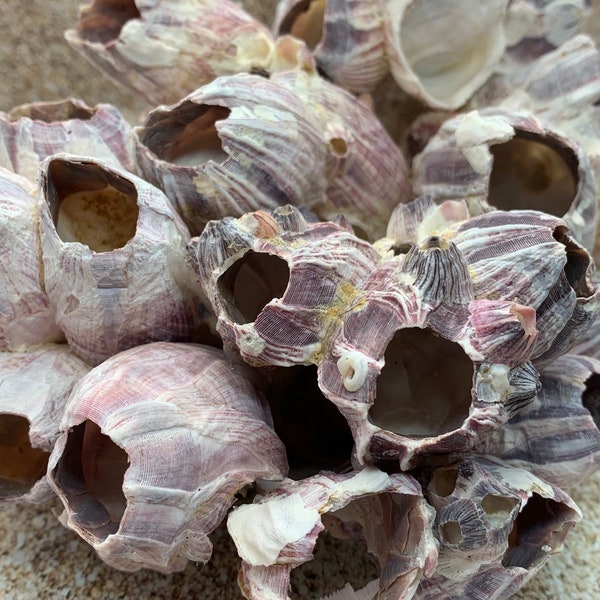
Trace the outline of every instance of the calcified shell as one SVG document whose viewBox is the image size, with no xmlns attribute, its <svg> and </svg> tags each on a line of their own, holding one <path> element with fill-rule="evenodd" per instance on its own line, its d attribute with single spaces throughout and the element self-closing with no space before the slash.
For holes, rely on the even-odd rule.
<svg viewBox="0 0 600 600">
<path fill-rule="evenodd" d="M 245 597 L 251 600 L 287 600 L 290 574 L 294 568 L 311 559 L 317 537 L 324 528 L 337 537 L 353 537 L 364 540 L 368 551 L 377 557 L 382 572 L 376 590 L 378 597 L 410 599 L 421 577 L 431 575 L 435 569 L 437 549 L 430 532 L 432 513 L 422 496 L 421 488 L 413 478 L 404 474 L 388 475 L 370 466 L 361 471 L 344 474 L 323 473 L 297 482 L 288 480 L 252 503 L 240 506 L 229 515 L 227 526 L 242 560 L 238 581 Z M 398 519 L 404 521 L 402 528 L 395 525 Z"/>
<path fill-rule="evenodd" d="M 51 499 L 53 493 L 46 479 L 46 469 L 49 457 L 59 433 L 59 425 L 66 402 L 73 387 L 91 368 L 73 354 L 66 345 L 48 344 L 26 352 L 0 352 L 0 503 L 19 501 L 39 503 Z"/>
<path fill-rule="evenodd" d="M 331 80 L 342 87 L 357 93 L 368 93 L 387 72 L 388 68 L 385 52 L 381 10 L 376 0 L 281 0 L 278 4 L 273 27 L 276 34 L 291 34 L 305 41 L 307 45 L 313 52 L 319 69 Z"/>
<path fill-rule="evenodd" d="M 398 462 L 402 470 L 408 469 L 431 457 L 468 449 L 479 437 L 500 426 L 533 397 L 538 388 L 538 374 L 528 361 L 537 335 L 534 310 L 511 301 L 475 299 L 466 261 L 453 242 L 433 236 L 411 247 L 407 253 L 381 263 L 341 313 L 340 324 L 329 336 L 327 351 L 319 367 L 319 383 L 324 393 L 343 413 L 352 429 L 359 462 Z"/>
<path fill-rule="evenodd" d="M 326 186 L 325 169 L 327 146 L 323 143 L 321 133 L 307 116 L 307 109 L 297 96 L 283 87 L 262 77 L 251 75 L 238 75 L 221 78 L 197 90 L 173 106 L 157 108 L 148 115 L 143 126 L 134 129 L 135 157 L 138 169 L 146 179 L 164 190 L 177 207 L 194 235 L 199 234 L 207 221 L 228 216 L 239 216 L 251 210 L 270 209 L 289 203 L 309 208 L 323 200 Z"/>
<path fill-rule="evenodd" d="M 267 28 L 252 17 L 236 4 L 228 0 L 194 0 L 183 3 L 177 0 L 161 0 L 150 2 L 139 0 L 93 0 L 92 4 L 81 7 L 77 28 L 66 32 L 65 36 L 70 45 L 117 83 L 139 94 L 154 105 L 173 103 L 192 91 L 220 76 L 243 72 L 260 71 L 267 69 L 272 57 L 273 39 Z"/>
<path fill-rule="evenodd" d="M 328 182 L 325 201 L 310 207 L 322 220 L 332 220 L 341 213 L 355 228 L 358 233 L 372 241 L 383 236 L 391 212 L 396 206 L 409 200 L 412 194 L 407 166 L 400 150 L 385 130 L 376 116 L 363 102 L 357 101 L 355 97 L 313 73 L 297 70 L 286 73 L 274 75 L 271 80 L 293 91 L 309 109 L 308 116 L 315 120 L 315 126 L 321 132 L 323 144 L 328 150 L 325 176 Z"/>
<path fill-rule="evenodd" d="M 404 90 L 434 108 L 455 109 L 464 104 L 492 73 L 505 49 L 503 22 L 508 0 L 491 0 L 483 3 L 478 0 L 387 0 L 382 3 L 386 49 L 391 72 L 398 85 Z"/>
<path fill-rule="evenodd" d="M 247 362 L 256 366 L 270 365 L 315 364 L 319 361 L 331 323 L 340 315 L 348 298 L 376 266 L 378 256 L 372 247 L 352 234 L 349 227 L 333 223 L 309 223 L 298 209 L 288 206 L 275 210 L 272 216 L 261 210 L 238 219 L 230 217 L 209 223 L 202 235 L 191 244 L 189 251 L 198 271 L 200 281 L 218 319 L 217 328 L 227 346 L 236 349 Z"/>
<path fill-rule="evenodd" d="M 415 598 L 464 597 L 467 590 L 477 598 L 501 598 L 503 590 L 509 589 L 513 591 L 540 570 L 550 556 L 560 551 L 564 539 L 573 526 L 581 519 L 580 511 L 568 495 L 555 486 L 538 478 L 525 470 L 507 466 L 499 461 L 492 462 L 481 459 L 466 459 L 449 466 L 435 469 L 425 490 L 426 497 L 436 510 L 434 532 L 440 544 L 438 567 L 433 579 L 423 580 Z M 487 584 L 481 574 L 489 570 L 490 580 Z"/>
<path fill-rule="evenodd" d="M 55 315 L 44 289 L 40 267 L 40 242 L 38 228 L 39 214 L 36 207 L 35 188 L 29 181 L 0 167 L 0 256 L 0 286 L 2 297 L 0 304 L 0 350 L 23 350 L 27 345 L 63 340 L 63 335 L 55 322 Z"/>
<path fill-rule="evenodd" d="M 285 449 L 272 430 L 268 411 L 248 374 L 225 359 L 221 351 L 205 346 L 159 342 L 131 349 L 109 359 L 91 371 L 74 389 L 61 423 L 62 432 L 48 463 L 49 480 L 65 507 L 61 520 L 94 547 L 100 557 L 114 567 L 132 571 L 145 567 L 167 572 L 183 569 L 188 560 L 205 562 L 211 557 L 212 545 L 208 536 L 219 524 L 233 502 L 236 493 L 257 478 L 281 479 L 286 473 Z"/>
<path fill-rule="evenodd" d="M 40 190 L 41 233 L 46 292 L 56 312 L 56 318 L 74 352 L 91 364 L 97 364 L 121 350 L 152 341 L 191 341 L 194 334 L 196 303 L 194 294 L 186 288 L 185 247 L 190 234 L 161 191 L 131 174 L 91 159 L 62 154 L 49 158 L 42 164 Z"/>
<path fill-rule="evenodd" d="M 493 207 L 504 210 L 519 209 L 541 210 L 563 218 L 578 241 L 591 251 L 595 238 L 596 197 L 597 187 L 588 156 L 577 143 L 532 115 L 518 114 L 490 109 L 462 114 L 445 122 L 423 151 L 413 162 L 413 190 L 416 195 L 430 195 L 437 203 L 447 199 L 465 198 L 471 207 L 479 205 L 485 210 Z"/>
<path fill-rule="evenodd" d="M 37 180 L 40 163 L 46 158 L 54 154 L 65 152 L 93 157 L 112 165 L 132 171 L 132 161 L 129 151 L 130 127 L 116 107 L 106 104 L 98 104 L 92 108 L 79 99 L 71 98 L 54 102 L 40 102 L 18 106 L 7 113 L 0 112 L 0 164 L 34 182 Z"/>
<path fill-rule="evenodd" d="M 593 474 L 600 466 L 600 361 L 588 357 L 568 355 L 558 358 L 540 371 L 541 389 L 534 400 L 500 429 L 482 439 L 473 451 L 477 453 L 497 456 L 510 464 L 526 469 L 549 482 L 562 487 L 575 485 Z"/>
</svg>

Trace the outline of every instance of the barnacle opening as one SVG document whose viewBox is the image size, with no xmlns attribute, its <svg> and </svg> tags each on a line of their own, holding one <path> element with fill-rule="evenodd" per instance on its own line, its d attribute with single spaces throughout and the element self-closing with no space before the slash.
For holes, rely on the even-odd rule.
<svg viewBox="0 0 600 600">
<path fill-rule="evenodd" d="M 454 492 L 459 473 L 458 468 L 439 468 L 434 471 L 429 485 L 429 489 L 431 492 L 439 497 L 445 497 L 449 496 Z"/>
<path fill-rule="evenodd" d="M 271 254 L 258 252 L 250 250 L 230 266 L 219 278 L 217 282 L 218 290 L 225 302 L 227 311 L 231 319 L 238 324 L 253 323 L 262 310 L 271 300 L 282 297 L 288 285 L 290 273 L 287 262 L 279 257 Z"/>
<path fill-rule="evenodd" d="M 439 336 L 429 329 L 407 328 L 396 331 L 383 354 L 385 363 L 377 380 L 375 400 L 369 412 L 369 420 L 381 428 L 404 436 L 417 437 L 437 436 L 459 428 L 469 414 L 473 373 L 473 364 L 460 345 Z"/>
<path fill-rule="evenodd" d="M 440 535 L 443 542 L 450 545 L 459 545 L 463 539 L 463 535 L 460 523 L 456 521 L 449 521 L 440 525 Z"/>
<path fill-rule="evenodd" d="M 577 157 L 573 150 L 550 137 L 544 138 L 536 134 L 516 129 L 514 136 L 508 141 L 490 146 L 493 162 L 489 183 L 488 203 L 502 210 L 517 210 L 526 209 L 537 210 L 561 217 L 567 213 L 576 195 L 579 182 Z"/>
<path fill-rule="evenodd" d="M 498 528 L 503 527 L 510 517 L 514 509 L 518 504 L 518 499 L 492 494 L 486 494 L 481 503 L 481 507 L 488 521 L 493 527 Z"/>
<path fill-rule="evenodd" d="M 325 397 L 318 386 L 317 367 L 313 365 L 306 366 L 299 365 L 290 367 L 277 367 L 271 372 L 270 383 L 266 392 L 273 419 L 275 431 L 286 447 L 291 479 L 299 479 L 315 474 L 324 469 L 329 470 L 340 471 L 349 466 L 353 443 L 352 433 L 345 419 L 334 404 Z"/>
<path fill-rule="evenodd" d="M 49 165 L 45 191 L 56 232 L 63 242 L 78 242 L 87 246 L 94 252 L 108 252 L 125 246 L 135 235 L 139 213 L 136 188 L 132 183 L 116 174 L 104 169 L 98 164 L 55 159 Z"/>
<path fill-rule="evenodd" d="M 226 107 L 197 104 L 191 101 L 185 101 L 177 109 L 166 112 L 157 111 L 149 125 L 140 131 L 140 141 L 158 158 L 180 166 L 196 166 L 206 163 L 210 160 L 221 163 L 230 157 L 222 147 L 222 143 L 216 128 L 216 123 L 229 117 L 231 111 Z"/>
<path fill-rule="evenodd" d="M 13 122 L 25 117 L 30 119 L 48 123 L 64 121 L 72 119 L 76 119 L 84 121 L 89 120 L 96 114 L 97 109 L 82 106 L 80 103 L 76 103 L 69 99 L 55 102 L 39 102 L 26 104 L 13 108 L 8 114 L 9 120 Z"/>
<path fill-rule="evenodd" d="M 106 435 L 102 433 L 99 426 L 92 421 L 87 420 L 69 430 L 65 448 L 53 472 L 54 481 L 60 490 L 64 501 L 68 505 L 71 521 L 91 536 L 103 540 L 109 535 L 117 532 L 127 504 L 123 489 L 124 476 L 129 464 L 128 454 Z"/>
<path fill-rule="evenodd" d="M 590 413 L 597 427 L 600 428 L 600 374 L 593 374 L 585 381 L 585 389 L 582 395 L 582 404 Z"/>
<path fill-rule="evenodd" d="M 310 50 L 314 50 L 321 41 L 324 33 L 324 26 L 325 14 L 327 6 L 327 0 L 304 0 L 304 1 L 296 3 L 283 20 L 279 28 L 279 35 L 290 34 L 304 41 Z"/>
<path fill-rule="evenodd" d="M 77 33 L 85 40 L 95 43 L 107 43 L 117 38 L 126 22 L 135 19 L 141 19 L 141 15 L 134 0 L 94 0 L 91 5 L 83 7 L 80 12 L 79 20 L 77 26 Z"/>
<path fill-rule="evenodd" d="M 553 233 L 553 238 L 564 245 L 566 254 L 567 261 L 564 268 L 564 272 L 568 282 L 578 297 L 590 297 L 594 292 L 588 285 L 586 276 L 590 263 L 590 257 L 587 251 L 572 240 L 567 233 L 567 228 L 563 227 L 557 227 Z"/>
<path fill-rule="evenodd" d="M 534 492 L 523 509 L 516 518 L 508 538 L 508 548 L 503 555 L 502 562 L 503 567 L 520 567 L 528 569 L 545 559 L 548 554 L 557 551 L 577 519 L 575 511 L 563 504 L 552 499 L 545 498 Z"/>
<path fill-rule="evenodd" d="M 30 423 L 28 419 L 22 416 L 7 414 L 0 414 L 0 498 L 23 495 L 29 491 L 35 483 L 45 475 L 50 452 L 32 447 L 29 434 L 30 430 Z"/>
</svg>

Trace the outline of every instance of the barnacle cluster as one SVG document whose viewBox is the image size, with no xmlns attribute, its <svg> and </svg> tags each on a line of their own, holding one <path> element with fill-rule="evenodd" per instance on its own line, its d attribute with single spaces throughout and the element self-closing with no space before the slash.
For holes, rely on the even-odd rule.
<svg viewBox="0 0 600 600">
<path fill-rule="evenodd" d="M 596 249 L 600 126 L 600 52 L 582 30 L 590 8 L 587 0 L 280 0 L 271 30 L 235 3 L 224 0 L 92 0 L 65 38 L 112 79 L 156 105 L 133 129 L 112 105 L 88 106 L 78 99 L 23 105 L 0 115 L 0 496 L 0 502 L 43 502 L 56 496 L 63 505 L 61 521 L 94 547 L 101 559 L 121 570 L 181 571 L 188 561 L 208 562 L 213 551 L 209 536 L 224 520 L 240 557 L 238 587 L 249 600 L 286 600 L 292 569 L 310 560 L 320 531 L 362 545 L 378 564 L 381 576 L 357 592 L 348 585 L 330 600 L 456 598 L 501 599 L 515 592 L 543 566 L 583 515 L 564 489 L 582 481 L 600 467 L 600 358 L 598 324 L 600 293 L 593 256 Z"/>
</svg>

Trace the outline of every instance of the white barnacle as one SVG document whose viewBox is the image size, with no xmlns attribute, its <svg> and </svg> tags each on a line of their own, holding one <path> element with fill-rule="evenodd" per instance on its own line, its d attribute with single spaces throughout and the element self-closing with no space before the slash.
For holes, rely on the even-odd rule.
<svg viewBox="0 0 600 600">
<path fill-rule="evenodd" d="M 359 390 L 364 383 L 368 372 L 368 361 L 364 354 L 355 350 L 343 353 L 337 362 L 337 367 L 342 377 L 343 383 L 346 390 L 353 392 Z"/>
</svg>

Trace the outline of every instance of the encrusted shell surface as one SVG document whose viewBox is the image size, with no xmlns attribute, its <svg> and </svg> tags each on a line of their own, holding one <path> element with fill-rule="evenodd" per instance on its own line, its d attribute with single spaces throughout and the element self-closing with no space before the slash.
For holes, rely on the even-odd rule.
<svg viewBox="0 0 600 600">
<path fill-rule="evenodd" d="M 317 537 L 324 528 L 336 537 L 362 539 L 370 553 L 377 557 L 381 572 L 379 582 L 374 586 L 377 597 L 397 598 L 402 600 L 411 598 L 422 576 L 430 576 L 436 567 L 437 549 L 430 531 L 432 516 L 431 508 L 424 502 L 420 486 L 411 476 L 403 474 L 389 475 L 370 466 L 361 471 L 342 474 L 324 473 L 296 482 L 287 480 L 273 490 L 256 499 L 253 503 L 240 506 L 229 515 L 227 526 L 242 560 L 239 576 L 240 589 L 248 600 L 287 600 L 290 574 L 294 568 L 311 559 Z M 404 523 L 397 527 L 399 519 Z"/>
<path fill-rule="evenodd" d="M 93 157 L 115 166 L 131 171 L 133 167 L 129 149 L 130 127 L 117 108 L 109 104 L 101 104 L 91 107 L 81 100 L 73 98 L 52 102 L 38 102 L 15 107 L 9 113 L 0 112 L 0 165 L 24 176 L 33 182 L 37 180 L 40 163 L 49 156 L 62 152 Z"/>
<path fill-rule="evenodd" d="M 93 0 L 91 4 L 81 7 L 77 27 L 66 32 L 65 36 L 68 43 L 115 82 L 139 94 L 152 104 L 169 104 L 177 101 L 197 88 L 220 76 L 243 72 L 262 71 L 269 67 L 272 58 L 274 41 L 268 29 L 231 0 L 193 0 L 186 2 L 175 0 L 156 0 L 151 2 L 140 0 Z"/>
<path fill-rule="evenodd" d="M 45 286 L 57 320 L 74 352 L 91 364 L 97 364 L 121 350 L 152 341 L 193 341 L 198 300 L 188 288 L 184 254 L 189 232 L 161 191 L 130 173 L 89 158 L 60 154 L 49 158 L 42 164 L 40 188 L 41 234 Z"/>
<path fill-rule="evenodd" d="M 571 235 L 591 251 L 595 241 L 595 230 L 597 184 L 587 154 L 576 141 L 566 137 L 563 133 L 532 115 L 512 113 L 494 109 L 487 109 L 459 115 L 445 122 L 423 151 L 413 161 L 413 189 L 416 196 L 429 195 L 437 202 L 450 199 L 465 199 L 472 209 L 488 210 L 492 207 L 504 210 L 519 209 L 541 210 L 563 218 L 571 230 Z"/>
<path fill-rule="evenodd" d="M 536 477 L 526 470 L 508 466 L 498 461 L 491 462 L 481 459 L 466 459 L 452 465 L 435 469 L 425 490 L 426 497 L 436 510 L 434 532 L 440 544 L 438 565 L 435 577 L 422 581 L 415 598 L 424 599 L 446 597 L 503 598 L 509 590 L 514 592 L 528 579 L 541 569 L 551 555 L 559 551 L 567 534 L 581 518 L 581 512 L 569 496 L 555 486 Z"/>
<path fill-rule="evenodd" d="M 0 257 L 0 286 L 2 293 L 0 304 L 0 350 L 21 350 L 29 345 L 47 342 L 63 341 L 64 337 L 56 322 L 54 310 L 45 292 L 40 265 L 41 248 L 38 228 L 39 216 L 35 194 L 35 186 L 24 178 L 0 167 Z"/>
<path fill-rule="evenodd" d="M 478 0 L 465 0 L 458 2 L 451 0 L 386 0 L 381 3 L 387 54 L 390 70 L 395 80 L 402 89 L 432 107 L 451 110 L 462 106 L 493 72 L 505 49 L 503 21 L 509 0 L 493 0 L 483 3 Z"/>
<path fill-rule="evenodd" d="M 325 176 L 327 149 L 320 132 L 307 115 L 308 109 L 293 92 L 263 77 L 243 74 L 221 78 L 199 89 L 170 107 L 159 107 L 148 114 L 142 127 L 134 128 L 135 157 L 137 168 L 144 178 L 165 191 L 195 235 L 200 234 L 207 221 L 228 216 L 239 216 L 252 210 L 271 209 L 288 203 L 309 208 L 323 201 L 327 182 Z"/>
<path fill-rule="evenodd" d="M 219 350 L 199 345 L 159 342 L 134 348 L 113 357 L 91 371 L 74 389 L 61 422 L 61 433 L 48 464 L 49 481 L 65 507 L 61 520 L 93 546 L 102 559 L 119 569 L 133 571 L 143 567 L 169 572 L 183 569 L 188 560 L 205 562 L 211 557 L 212 545 L 208 536 L 221 522 L 234 500 L 234 495 L 257 478 L 282 479 L 286 473 L 285 449 L 271 428 L 270 415 L 249 373 L 228 361 Z"/>
<path fill-rule="evenodd" d="M 49 457 L 59 433 L 59 426 L 63 411 L 72 388 L 91 368 L 74 355 L 65 344 L 46 344 L 24 352 L 0 352 L 0 503 L 15 502 L 28 502 L 37 503 L 46 501 L 54 496 L 46 477 L 46 469 Z"/>
<path fill-rule="evenodd" d="M 369 93 L 388 70 L 380 5 L 376 0 L 282 0 L 278 3 L 273 26 L 276 35 L 290 34 L 303 40 L 312 51 L 319 69 L 331 80 L 342 87 L 357 93 Z"/>
</svg>

